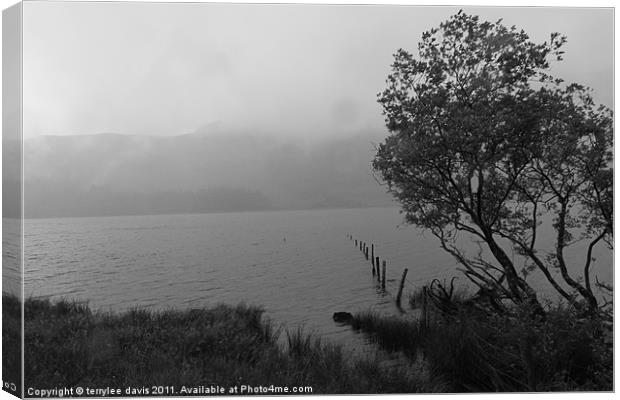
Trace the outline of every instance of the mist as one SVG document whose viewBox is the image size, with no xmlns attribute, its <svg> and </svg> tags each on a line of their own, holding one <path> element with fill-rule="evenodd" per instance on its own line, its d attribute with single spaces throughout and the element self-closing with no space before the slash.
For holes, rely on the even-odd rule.
<svg viewBox="0 0 620 400">
<path fill-rule="evenodd" d="M 383 90 L 394 54 L 400 47 L 415 53 L 422 32 L 434 27 L 458 11 L 458 7 L 229 4 L 183 3 L 24 3 L 24 154 L 25 216 L 46 217 L 239 211 L 393 205 L 385 187 L 378 184 L 370 168 L 375 146 L 388 135 L 376 95 Z M 467 13 L 523 28 L 534 41 L 543 42 L 556 30 L 569 37 L 564 61 L 551 65 L 554 75 L 593 87 L 595 100 L 612 107 L 613 51 L 613 14 L 610 9 L 465 7 Z"/>
<path fill-rule="evenodd" d="M 334 136 L 347 137 L 361 130 L 385 131 L 380 108 L 376 101 L 376 94 L 383 90 L 393 54 L 400 47 L 415 52 L 422 32 L 436 26 L 459 10 L 453 7 L 232 4 L 100 3 L 38 3 L 24 6 L 24 137 L 107 133 L 170 136 L 190 133 L 213 124 L 228 130 L 251 130 L 294 139 L 299 142 Z M 546 41 L 554 30 L 568 36 L 565 61 L 552 65 L 552 72 L 569 82 L 574 81 L 593 87 L 597 101 L 612 107 L 613 43 L 613 14 L 609 9 L 468 7 L 465 11 L 493 21 L 503 17 L 504 23 L 522 28 L 536 41 Z"/>
<path fill-rule="evenodd" d="M 194 213 L 383 206 L 394 204 L 384 187 L 376 183 L 370 164 L 374 150 L 373 144 L 381 139 L 370 131 L 346 138 L 328 139 L 312 145 L 299 145 L 293 140 L 241 131 L 221 133 L 200 130 L 191 134 L 168 137 L 108 134 L 69 136 L 44 136 L 27 139 L 24 144 L 24 187 L 25 195 L 24 214 L 28 218 Z"/>
</svg>

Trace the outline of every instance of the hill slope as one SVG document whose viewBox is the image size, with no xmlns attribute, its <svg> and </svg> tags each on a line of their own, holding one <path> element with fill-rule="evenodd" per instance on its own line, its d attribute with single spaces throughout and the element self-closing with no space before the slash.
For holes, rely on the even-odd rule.
<svg viewBox="0 0 620 400">
<path fill-rule="evenodd" d="M 371 206 L 392 204 L 390 198 L 371 176 L 370 165 L 374 149 L 371 143 L 380 140 L 367 134 L 310 145 L 301 145 L 285 139 L 277 139 L 267 135 L 236 132 L 206 134 L 198 133 L 169 137 L 106 134 L 71 136 L 44 136 L 26 140 L 24 146 L 25 213 L 27 217 L 51 217 L 263 210 L 274 209 Z"/>
</svg>

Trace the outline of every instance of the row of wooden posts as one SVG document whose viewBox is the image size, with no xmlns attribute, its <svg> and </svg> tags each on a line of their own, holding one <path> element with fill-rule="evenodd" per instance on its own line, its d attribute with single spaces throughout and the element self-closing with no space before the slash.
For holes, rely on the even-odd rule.
<svg viewBox="0 0 620 400">
<path fill-rule="evenodd" d="M 348 240 L 354 241 L 356 247 L 360 250 L 367 260 L 370 260 L 372 267 L 372 275 L 377 277 L 377 280 L 380 284 L 382 289 L 385 290 L 386 284 L 386 274 L 387 264 L 386 260 L 382 260 L 381 264 L 379 256 L 375 256 L 375 246 L 373 242 L 369 248 L 366 242 L 356 239 L 350 234 L 346 236 L 350 239 Z M 396 303 L 399 308 L 401 307 L 401 301 L 404 285 L 408 271 L 406 267 L 402 274 L 396 299 Z"/>
</svg>

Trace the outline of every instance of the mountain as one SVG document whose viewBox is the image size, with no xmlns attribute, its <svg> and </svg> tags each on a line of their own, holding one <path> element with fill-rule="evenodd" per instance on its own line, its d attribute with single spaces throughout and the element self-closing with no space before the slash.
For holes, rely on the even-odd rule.
<svg viewBox="0 0 620 400">
<path fill-rule="evenodd" d="M 63 136 L 41 136 L 24 141 L 25 217 L 52 217 L 267 210 L 284 209 L 376 206 L 393 204 L 390 198 L 372 176 L 370 166 L 374 151 L 372 143 L 381 140 L 376 134 L 362 133 L 343 139 L 332 139 L 309 145 L 258 133 L 198 131 L 192 134 L 165 137 L 110 134 Z"/>
</svg>

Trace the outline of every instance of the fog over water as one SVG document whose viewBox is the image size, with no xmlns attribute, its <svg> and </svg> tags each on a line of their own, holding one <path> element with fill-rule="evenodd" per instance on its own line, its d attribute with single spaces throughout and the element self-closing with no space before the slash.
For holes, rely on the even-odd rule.
<svg viewBox="0 0 620 400">
<path fill-rule="evenodd" d="M 422 33 L 458 12 L 458 7 L 297 5 L 168 3 L 31 3 L 24 5 L 24 171 L 27 217 L 90 216 L 374 206 L 393 204 L 369 169 L 375 146 L 388 134 L 375 96 L 384 88 L 394 52 L 401 47 L 415 52 Z M 463 9 L 491 21 L 503 18 L 504 23 L 522 28 L 536 41 L 546 41 L 554 30 L 567 35 L 565 61 L 552 64 L 552 72 L 569 82 L 576 81 L 593 87 L 596 100 L 612 106 L 613 16 L 609 9 L 481 7 Z"/>
<path fill-rule="evenodd" d="M 373 177 L 370 164 L 374 150 L 372 143 L 381 140 L 375 135 L 364 133 L 345 138 L 335 138 L 310 146 L 303 146 L 290 139 L 235 132 L 217 134 L 198 132 L 190 135 L 163 137 L 124 135 L 43 136 L 26 140 L 24 146 L 24 189 L 26 194 L 24 208 L 26 218 L 190 213 L 381 206 L 394 204 L 385 187 L 378 184 Z"/>
</svg>

